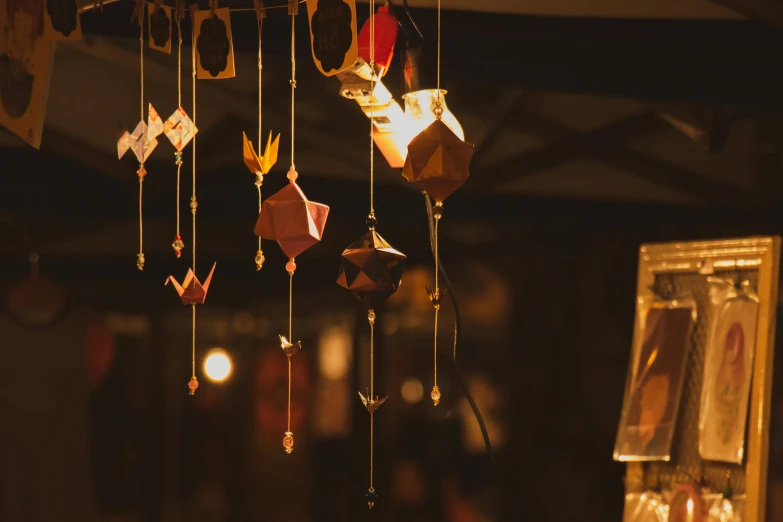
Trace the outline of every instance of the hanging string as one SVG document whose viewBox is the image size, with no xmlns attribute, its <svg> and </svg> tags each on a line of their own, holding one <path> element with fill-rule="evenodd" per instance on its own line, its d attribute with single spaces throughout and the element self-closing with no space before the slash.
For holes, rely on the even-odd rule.
<svg viewBox="0 0 783 522">
<path fill-rule="evenodd" d="M 263 153 L 262 146 L 262 32 L 263 18 L 259 18 L 258 21 L 258 153 L 260 157 Z M 257 173 L 256 185 L 258 193 L 258 212 L 261 213 L 262 209 L 262 193 L 263 173 Z M 262 241 L 261 236 L 258 236 L 258 250 L 256 258 L 256 262 L 257 270 L 260 270 L 263 264 Z"/>
<path fill-rule="evenodd" d="M 137 269 L 143 270 L 145 261 L 143 251 L 143 183 L 146 172 L 143 159 L 137 172 L 139 184 L 139 252 L 137 255 Z M 140 18 L 140 112 L 140 121 L 144 121 L 144 58 L 143 21 L 143 12 Z"/>
<path fill-rule="evenodd" d="M 194 134 L 192 138 L 192 194 L 190 206 L 192 214 L 192 269 L 195 274 L 196 271 L 196 214 L 198 205 L 196 195 L 196 135 Z M 196 127 L 196 56 L 195 33 L 195 26 L 194 28 L 192 51 L 192 120 L 194 128 Z"/>
<path fill-rule="evenodd" d="M 434 325 L 433 358 L 433 387 L 431 393 L 431 398 L 436 406 L 439 404 L 441 396 L 437 383 L 437 351 L 438 329 L 440 302 L 439 279 L 439 266 L 438 243 L 438 226 L 440 218 L 440 213 L 436 213 L 435 217 L 434 232 L 435 256 L 435 285 L 434 292 L 430 297 L 435 310 Z M 442 208 L 436 204 L 436 208 Z"/>
<path fill-rule="evenodd" d="M 291 78 L 290 82 L 291 86 L 291 165 L 290 169 L 295 170 L 294 151 L 295 139 L 294 140 L 295 121 L 294 112 L 295 106 L 296 72 L 295 47 L 295 14 L 291 14 Z"/>
<path fill-rule="evenodd" d="M 434 214 L 435 223 L 434 227 L 435 269 L 435 282 L 434 291 L 430 291 L 430 298 L 435 310 L 433 348 L 433 387 L 431 393 L 431 398 L 435 407 L 440 403 L 441 393 L 437 385 L 437 344 L 440 303 L 439 276 L 438 237 L 438 224 L 441 217 L 443 207 L 441 202 L 436 202 Z M 435 103 L 434 112 L 436 119 L 440 120 L 442 116 L 443 111 L 441 99 L 440 78 L 441 42 L 441 0 L 438 0 L 437 5 L 437 98 Z"/>
<path fill-rule="evenodd" d="M 374 331 L 375 313 L 371 308 L 368 314 L 368 321 L 370 325 L 370 387 L 368 400 L 373 401 L 375 400 L 374 389 Z M 374 457 L 374 411 L 370 408 L 370 458 L 369 481 L 369 492 L 374 493 L 373 477 Z"/>
<path fill-rule="evenodd" d="M 190 206 L 192 214 L 192 271 L 196 275 L 196 213 L 197 209 L 196 188 L 196 139 L 194 134 L 192 141 L 193 141 L 192 148 L 193 152 L 192 167 L 192 194 Z M 195 23 L 193 28 L 192 49 L 192 115 L 193 126 L 196 127 L 196 52 Z M 196 335 L 196 305 L 192 304 L 192 380 L 196 379 L 195 371 Z"/>
<path fill-rule="evenodd" d="M 181 151 L 177 151 L 175 154 L 177 169 L 176 192 L 176 231 L 175 240 L 172 246 L 178 259 L 181 255 L 181 251 L 184 246 L 181 237 L 180 220 L 181 210 L 180 212 L 181 196 L 181 177 L 182 155 Z M 177 0 L 175 8 L 175 16 L 177 23 L 178 35 L 177 68 L 178 108 L 182 108 L 182 94 L 181 79 L 182 73 L 181 58 L 182 38 L 180 14 L 180 5 L 181 0 Z"/>
<path fill-rule="evenodd" d="M 375 0 L 370 0 L 370 58 L 371 80 L 371 88 L 370 123 L 370 216 L 374 218 L 374 142 L 373 138 L 374 124 L 373 114 L 374 104 L 374 92 L 377 79 L 376 77 L 375 64 Z"/>
</svg>

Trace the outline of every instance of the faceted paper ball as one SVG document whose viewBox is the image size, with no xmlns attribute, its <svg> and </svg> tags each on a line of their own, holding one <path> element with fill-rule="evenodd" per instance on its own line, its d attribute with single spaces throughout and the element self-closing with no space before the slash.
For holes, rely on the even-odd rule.
<svg viewBox="0 0 783 522">
<path fill-rule="evenodd" d="M 374 230 L 370 230 L 346 248 L 342 254 L 341 266 L 337 283 L 350 291 L 370 309 L 374 309 L 398 289 L 406 260 L 406 256 L 392 247 Z"/>
<path fill-rule="evenodd" d="M 292 182 L 272 196 L 263 201 L 262 211 L 259 215 L 255 229 L 255 234 L 263 238 L 277 241 L 283 251 L 288 258 L 294 258 L 321 240 L 329 210 L 327 205 L 308 201 L 304 194 L 296 183 Z"/>
<path fill-rule="evenodd" d="M 466 182 L 469 175 L 469 167 L 473 151 L 473 145 L 463 141 L 457 136 L 440 120 L 436 120 L 412 140 L 408 146 L 408 154 L 404 166 L 402 174 L 409 182 L 413 182 L 429 194 L 431 198 L 440 203 Z"/>
</svg>

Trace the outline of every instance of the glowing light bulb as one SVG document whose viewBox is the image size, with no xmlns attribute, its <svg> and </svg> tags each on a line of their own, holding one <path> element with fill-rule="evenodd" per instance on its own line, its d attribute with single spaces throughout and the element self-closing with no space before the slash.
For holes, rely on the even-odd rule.
<svg viewBox="0 0 783 522">
<path fill-rule="evenodd" d="M 209 379 L 214 382 L 223 382 L 228 379 L 232 372 L 232 362 L 230 356 L 222 349 L 216 348 L 209 351 L 204 362 L 204 372 Z"/>
<path fill-rule="evenodd" d="M 435 110 L 438 104 L 438 89 L 426 89 L 408 93 L 403 96 L 405 103 L 405 114 L 407 122 L 407 132 L 410 136 L 408 142 L 436 120 Z M 445 100 L 446 90 L 440 89 L 440 106 L 443 111 L 441 118 L 442 122 L 464 142 L 464 132 L 456 117 L 448 108 Z"/>
</svg>

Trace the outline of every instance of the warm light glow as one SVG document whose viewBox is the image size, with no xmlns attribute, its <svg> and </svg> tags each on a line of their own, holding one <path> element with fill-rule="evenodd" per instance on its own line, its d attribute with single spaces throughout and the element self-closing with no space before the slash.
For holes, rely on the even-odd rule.
<svg viewBox="0 0 783 522">
<path fill-rule="evenodd" d="M 401 386 L 401 395 L 404 401 L 409 404 L 415 404 L 421 401 L 424 395 L 424 390 L 422 382 L 416 378 L 409 378 L 404 380 Z"/>
<path fill-rule="evenodd" d="M 319 339 L 318 354 L 318 365 L 320 373 L 328 380 L 336 381 L 345 378 L 349 371 L 351 360 L 351 335 L 349 330 L 344 326 L 331 326 L 323 331 Z"/>
<path fill-rule="evenodd" d="M 204 362 L 204 372 L 209 379 L 214 382 L 223 382 L 228 379 L 232 372 L 232 362 L 230 356 L 222 349 L 216 348 L 209 351 Z"/>
<path fill-rule="evenodd" d="M 438 89 L 427 89 L 409 93 L 403 96 L 405 103 L 405 114 L 408 128 L 407 131 L 410 135 L 410 141 L 417 135 L 436 120 L 435 111 L 438 99 Z M 448 108 L 445 100 L 446 90 L 440 89 L 440 104 L 443 111 L 441 118 L 442 122 L 464 142 L 464 132 L 456 117 Z"/>
</svg>

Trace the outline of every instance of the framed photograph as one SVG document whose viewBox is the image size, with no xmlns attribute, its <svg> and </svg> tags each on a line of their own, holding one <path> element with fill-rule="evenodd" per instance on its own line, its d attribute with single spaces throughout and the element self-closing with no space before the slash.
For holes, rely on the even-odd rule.
<svg viewBox="0 0 783 522">
<path fill-rule="evenodd" d="M 659 301 L 639 311 L 637 322 L 641 321 L 642 338 L 633 351 L 622 415 L 617 435 L 614 458 L 621 461 L 669 460 L 687 359 L 692 342 L 691 337 L 695 316 L 695 309 L 692 298 L 669 301 Z"/>
<path fill-rule="evenodd" d="M 650 337 L 653 326 L 638 318 L 651 306 L 644 304 L 659 299 L 653 290 L 670 280 L 673 294 L 689 293 L 695 301 L 698 314 L 694 327 L 669 461 L 649 463 L 626 459 L 626 493 L 644 493 L 650 483 L 659 483 L 670 507 L 669 521 L 686 522 L 705 520 L 712 506 L 702 502 L 701 511 L 695 510 L 698 498 L 679 485 L 703 481 L 707 483 L 733 489 L 732 508 L 743 522 L 769 522 L 778 521 L 770 513 L 768 482 L 772 409 L 772 392 L 780 262 L 780 238 L 776 236 L 642 245 L 639 252 L 637 287 L 637 318 L 634 331 L 634 351 L 629 370 L 627 389 L 631 390 L 645 366 L 643 344 Z M 701 456 L 700 428 L 703 392 L 716 401 L 723 387 L 724 409 L 705 413 L 717 425 L 724 424 L 726 433 L 741 433 L 745 422 L 744 457 L 740 463 L 705 459 Z M 755 318 L 752 304 L 732 305 L 720 315 L 713 306 L 712 278 L 746 280 L 756 292 Z M 749 383 L 749 396 L 746 421 L 742 420 L 737 399 Z M 622 417 L 628 416 L 634 393 L 627 393 Z M 731 421 L 737 416 L 727 413 L 736 407 L 740 425 L 734 426 Z M 753 344 L 753 357 L 748 357 L 748 342 Z M 621 452 L 647 454 L 645 450 Z M 716 347 L 708 348 L 714 336 Z"/>
<path fill-rule="evenodd" d="M 741 464 L 744 456 L 745 437 L 758 313 L 758 299 L 748 288 L 737 290 L 734 285 L 720 279 L 712 283 L 712 303 L 713 313 L 712 326 L 705 350 L 704 378 L 702 387 L 699 426 L 699 452 L 703 459 Z"/>
</svg>

